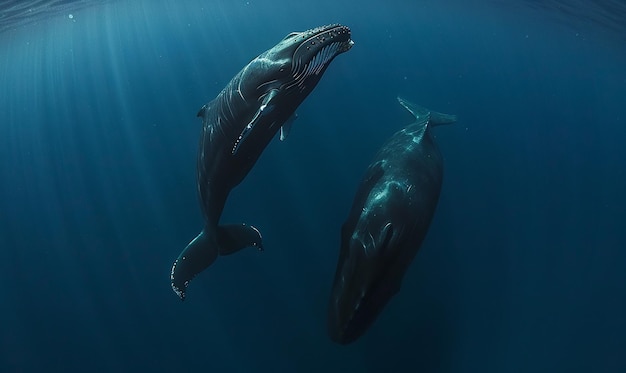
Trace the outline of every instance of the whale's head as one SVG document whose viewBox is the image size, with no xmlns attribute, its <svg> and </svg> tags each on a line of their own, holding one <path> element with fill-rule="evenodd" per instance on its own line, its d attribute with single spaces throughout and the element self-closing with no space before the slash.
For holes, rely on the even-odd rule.
<svg viewBox="0 0 626 373">
<path fill-rule="evenodd" d="M 243 80 L 250 83 L 254 83 L 254 86 L 249 85 L 245 88 L 254 90 L 254 94 L 258 97 L 262 97 L 270 91 L 275 90 L 284 94 L 298 93 L 302 100 L 313 90 L 332 60 L 338 55 L 349 50 L 354 43 L 351 39 L 351 32 L 348 27 L 337 24 L 318 27 L 304 32 L 293 32 L 287 35 L 277 44 L 254 59 L 243 72 Z"/>
<path fill-rule="evenodd" d="M 341 344 L 348 344 L 360 337 L 374 322 L 390 299 L 399 291 L 403 276 L 411 259 L 406 257 L 411 252 L 406 247 L 406 237 L 411 227 L 406 226 L 407 219 L 404 213 L 407 209 L 402 187 L 392 183 L 378 183 L 369 193 L 363 204 L 355 204 L 350 217 L 342 227 L 340 256 L 332 289 L 328 312 L 328 330 L 331 340 Z"/>
<path fill-rule="evenodd" d="M 335 24 L 316 28 L 303 32 L 294 32 L 287 35 L 276 45 L 255 58 L 234 78 L 220 95 L 225 101 L 228 110 L 224 110 L 222 120 L 227 123 L 239 133 L 232 147 L 232 154 L 249 160 L 257 158 L 269 139 L 281 128 L 281 140 L 286 136 L 296 109 L 313 90 L 331 62 L 336 56 L 349 50 L 352 46 L 351 33 L 348 27 Z M 197 115 L 204 115 L 202 109 Z"/>
</svg>

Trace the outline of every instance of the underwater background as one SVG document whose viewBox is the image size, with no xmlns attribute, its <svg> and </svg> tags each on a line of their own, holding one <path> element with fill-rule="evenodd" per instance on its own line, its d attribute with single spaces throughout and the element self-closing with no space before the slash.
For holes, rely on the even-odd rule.
<svg viewBox="0 0 626 373">
<path fill-rule="evenodd" d="M 626 5 L 620 1 L 335 1 L 205 1 L 0 1 L 0 372 L 626 372 Z M 195 164 L 201 121 L 194 116 L 246 63 L 290 33 L 337 21 L 350 27 L 355 46 L 333 61 L 317 87 L 302 105 L 287 142 L 271 142 L 248 177 L 230 195 L 221 222 L 255 224 L 263 233 L 265 252 L 249 249 L 221 259 L 191 282 L 186 302 L 181 302 L 169 286 L 171 263 L 203 225 L 196 193 Z M 338 255 L 340 227 L 347 215 L 360 179 L 380 144 L 412 119 L 396 101 L 397 94 L 433 110 L 459 115 L 458 123 L 432 130 L 445 159 L 443 190 L 431 228 L 396 297 L 361 340 L 345 347 L 332 343 L 326 335 L 326 309 Z"/>
</svg>

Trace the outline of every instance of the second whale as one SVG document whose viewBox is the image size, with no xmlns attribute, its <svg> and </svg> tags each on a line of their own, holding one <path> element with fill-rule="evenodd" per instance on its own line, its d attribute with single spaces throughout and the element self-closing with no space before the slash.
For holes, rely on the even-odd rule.
<svg viewBox="0 0 626 373">
<path fill-rule="evenodd" d="M 356 194 L 350 213 L 341 230 L 341 246 L 328 309 L 328 330 L 331 340 L 341 344 L 348 344 L 358 339 L 374 322 L 391 298 L 399 291 L 403 277 L 426 235 L 438 201 L 442 184 L 443 166 L 442 156 L 431 134 L 431 126 L 456 122 L 456 116 L 433 112 L 398 97 L 399 102 L 415 117 L 415 121 L 392 136 L 381 148 L 368 168 Z"/>
</svg>

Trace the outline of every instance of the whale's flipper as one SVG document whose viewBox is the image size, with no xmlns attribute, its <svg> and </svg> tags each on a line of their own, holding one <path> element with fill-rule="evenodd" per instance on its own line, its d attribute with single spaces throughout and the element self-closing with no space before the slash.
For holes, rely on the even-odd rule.
<svg viewBox="0 0 626 373">
<path fill-rule="evenodd" d="M 235 145 L 232 150 L 232 156 L 238 153 L 239 148 L 245 141 L 252 132 L 257 124 L 266 116 L 272 112 L 276 106 L 272 100 L 278 95 L 278 90 L 271 90 L 268 94 L 264 96 L 262 103 L 259 108 L 255 113 L 250 121 L 243 129 L 236 141 Z"/>
<path fill-rule="evenodd" d="M 457 116 L 435 112 L 410 102 L 398 96 L 397 98 L 400 104 L 407 109 L 410 113 L 414 115 L 418 124 L 423 122 L 426 126 L 429 124 L 433 126 L 453 123 L 457 121 Z"/>
<path fill-rule="evenodd" d="M 280 141 L 285 141 L 289 134 L 293 123 L 298 116 L 297 113 L 294 112 L 281 127 L 280 130 Z"/>
<path fill-rule="evenodd" d="M 172 289 L 184 301 L 186 289 L 189 283 L 197 274 L 201 272 L 214 262 L 218 255 L 228 255 L 247 247 L 256 247 L 262 250 L 262 242 L 260 232 L 255 227 L 243 224 L 239 225 L 233 225 L 219 226 L 217 229 L 217 234 L 207 234 L 206 229 L 200 232 L 197 237 L 193 239 L 181 253 L 172 266 L 170 278 Z"/>
</svg>

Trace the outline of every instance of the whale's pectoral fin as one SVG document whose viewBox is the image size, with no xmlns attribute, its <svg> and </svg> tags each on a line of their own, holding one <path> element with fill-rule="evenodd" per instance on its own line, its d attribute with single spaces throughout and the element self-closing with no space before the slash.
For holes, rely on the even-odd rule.
<svg viewBox="0 0 626 373">
<path fill-rule="evenodd" d="M 237 225 L 223 225 L 218 227 L 217 232 L 217 237 L 220 255 L 228 255 L 248 247 L 255 247 L 262 251 L 263 251 L 262 238 L 259 230 L 251 225 L 241 224 Z"/>
<path fill-rule="evenodd" d="M 219 252 L 217 243 L 203 230 L 197 237 L 193 239 L 181 253 L 174 263 L 172 267 L 170 276 L 172 288 L 179 298 L 184 301 L 186 289 L 190 281 L 199 273 L 205 269 L 214 262 L 217 257 Z"/>
<path fill-rule="evenodd" d="M 299 116 L 294 112 L 281 127 L 280 130 L 280 141 L 284 141 L 288 136 L 291 130 L 292 125 L 295 120 Z"/>
<path fill-rule="evenodd" d="M 263 97 L 261 104 L 255 113 L 252 118 L 244 128 L 238 137 L 233 148 L 231 153 L 234 155 L 236 154 L 241 146 L 253 130 L 258 122 L 270 113 L 272 112 L 275 106 L 272 101 L 276 96 L 279 92 L 276 90 L 272 90 Z"/>
</svg>

